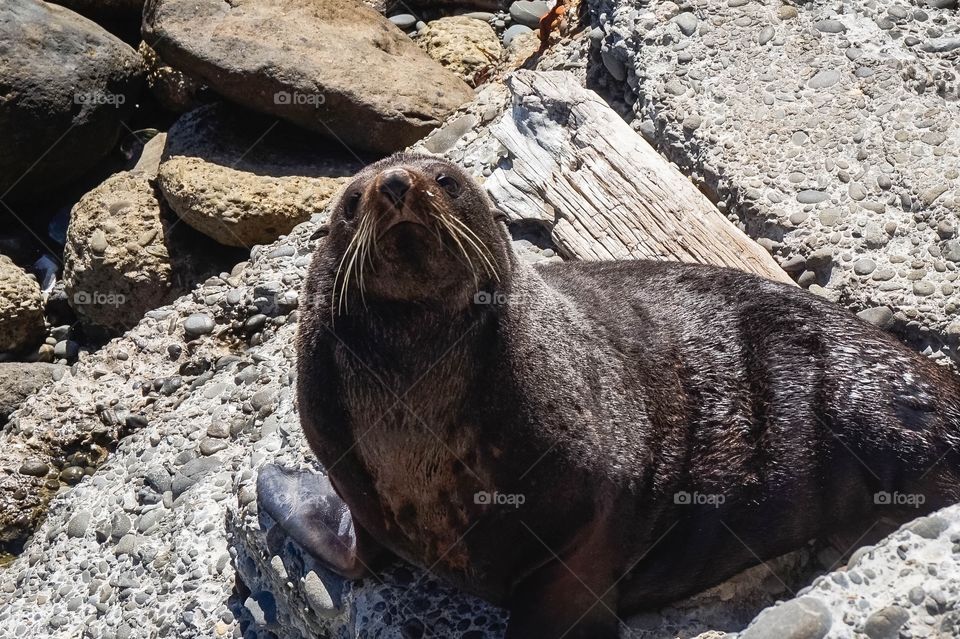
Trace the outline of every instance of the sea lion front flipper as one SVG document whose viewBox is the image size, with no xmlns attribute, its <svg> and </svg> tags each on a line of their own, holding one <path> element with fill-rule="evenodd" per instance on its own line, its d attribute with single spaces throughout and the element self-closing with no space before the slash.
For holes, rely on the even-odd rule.
<svg viewBox="0 0 960 639">
<path fill-rule="evenodd" d="M 325 474 L 319 472 L 290 470 L 269 463 L 260 469 L 257 481 L 258 503 L 289 535 L 314 556 L 329 566 L 334 572 L 351 579 L 358 578 L 369 572 L 368 565 L 377 553 L 369 536 L 355 525 L 348 507 L 338 495 Z"/>
</svg>

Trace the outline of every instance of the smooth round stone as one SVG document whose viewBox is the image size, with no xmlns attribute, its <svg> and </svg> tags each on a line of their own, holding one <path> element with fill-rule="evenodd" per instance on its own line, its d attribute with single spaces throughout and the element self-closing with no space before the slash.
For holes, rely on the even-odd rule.
<svg viewBox="0 0 960 639">
<path fill-rule="evenodd" d="M 80 482 L 84 475 L 84 469 L 78 466 L 69 466 L 62 471 L 59 475 L 60 481 L 69 485 L 74 485 Z"/>
<path fill-rule="evenodd" d="M 39 477 L 44 477 L 49 471 L 49 465 L 38 460 L 28 460 L 23 463 L 19 469 L 20 473 L 25 475 Z"/>
<path fill-rule="evenodd" d="M 524 34 L 531 33 L 533 29 L 521 24 L 516 24 L 506 29 L 503 34 L 502 41 L 505 47 L 508 47 L 515 38 Z"/>
<path fill-rule="evenodd" d="M 899 630 L 909 618 L 909 614 L 903 607 L 896 605 L 891 605 L 877 611 L 870 615 L 864 626 L 864 633 L 871 639 L 897 639 L 899 636 Z"/>
<path fill-rule="evenodd" d="M 512 18 L 516 23 L 530 27 L 534 27 L 538 26 L 540 20 L 552 7 L 551 3 L 543 0 L 518 0 L 510 5 L 510 14 Z"/>
<path fill-rule="evenodd" d="M 815 74 L 807 83 L 810 88 L 817 89 L 822 89 L 829 88 L 838 83 L 841 78 L 840 74 L 834 70 L 830 69 L 821 71 Z"/>
<path fill-rule="evenodd" d="M 413 29 L 417 22 L 417 18 L 410 14 L 405 13 L 395 15 L 388 18 L 394 25 L 405 31 Z"/>
<path fill-rule="evenodd" d="M 894 319 L 894 314 L 888 307 L 875 307 L 862 310 L 857 313 L 857 317 L 883 329 L 888 329 L 893 325 Z"/>
<path fill-rule="evenodd" d="M 749 627 L 740 635 L 741 639 L 821 639 L 829 632 L 832 620 L 830 611 L 822 601 L 813 597 L 805 596 L 768 609 L 759 615 Z"/>
<path fill-rule="evenodd" d="M 799 192 L 796 197 L 797 201 L 804 204 L 815 204 L 830 200 L 830 195 L 822 191 L 812 190 L 808 189 Z"/>
<path fill-rule="evenodd" d="M 89 511 L 84 510 L 77 513 L 69 520 L 67 527 L 67 533 L 69 537 L 76 538 L 82 538 L 85 534 L 90 522 L 91 514 Z"/>
<path fill-rule="evenodd" d="M 205 314 L 192 314 L 183 323 L 184 332 L 189 337 L 198 337 L 210 333 L 214 329 L 215 323 L 213 318 Z"/>
<path fill-rule="evenodd" d="M 337 615 L 337 610 L 328 591 L 322 581 L 314 571 L 310 571 L 303 580 L 305 594 L 309 605 L 313 611 L 324 617 L 331 617 Z"/>
<path fill-rule="evenodd" d="M 927 516 L 916 520 L 906 526 L 906 529 L 917 535 L 926 539 L 935 539 L 949 527 L 949 523 L 943 518 L 936 516 Z"/>
<path fill-rule="evenodd" d="M 842 33 L 846 31 L 846 27 L 840 21 L 829 19 L 817 21 L 814 26 L 817 30 L 823 33 L 829 33 L 831 34 Z"/>
<path fill-rule="evenodd" d="M 926 281 L 920 281 L 914 282 L 913 289 L 915 295 L 922 296 L 927 296 L 932 295 L 935 291 L 935 287 L 933 283 Z"/>
<path fill-rule="evenodd" d="M 672 20 L 679 28 L 682 33 L 686 36 L 690 36 L 695 33 L 699 24 L 699 20 L 692 12 L 682 12 L 673 18 Z"/>
<path fill-rule="evenodd" d="M 760 45 L 764 45 L 768 42 L 774 37 L 775 33 L 774 27 L 768 25 L 761 30 L 758 36 L 758 42 Z"/>
<path fill-rule="evenodd" d="M 54 357 L 58 359 L 72 359 L 76 357 L 79 352 L 80 345 L 76 342 L 71 340 L 64 340 L 57 342 L 54 348 Z"/>
<path fill-rule="evenodd" d="M 854 270 L 857 275 L 870 275 L 876 268 L 876 262 L 869 258 L 860 258 L 854 265 Z"/>
<path fill-rule="evenodd" d="M 199 447 L 202 455 L 209 456 L 214 454 L 228 447 L 228 443 L 222 439 L 204 438 L 201 442 Z"/>
</svg>

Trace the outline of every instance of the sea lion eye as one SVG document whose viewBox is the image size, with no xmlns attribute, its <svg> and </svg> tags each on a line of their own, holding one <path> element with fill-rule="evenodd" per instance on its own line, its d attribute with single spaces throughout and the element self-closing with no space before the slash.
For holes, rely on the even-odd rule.
<svg viewBox="0 0 960 639">
<path fill-rule="evenodd" d="M 457 180 L 445 174 L 439 174 L 436 179 L 436 182 L 452 197 L 456 197 L 460 192 L 460 185 Z"/>
<path fill-rule="evenodd" d="M 347 200 L 344 212 L 344 218 L 348 221 L 353 219 L 356 215 L 358 208 L 361 196 L 360 192 L 356 192 L 351 194 Z"/>
</svg>

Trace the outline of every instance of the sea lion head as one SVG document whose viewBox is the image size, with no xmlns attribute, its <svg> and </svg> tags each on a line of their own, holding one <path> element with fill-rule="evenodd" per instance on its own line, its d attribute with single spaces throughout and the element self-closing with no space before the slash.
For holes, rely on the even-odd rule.
<svg viewBox="0 0 960 639">
<path fill-rule="evenodd" d="M 405 302 L 438 307 L 437 310 L 456 311 L 465 308 L 479 290 L 490 291 L 506 278 L 510 263 L 510 247 L 503 214 L 497 211 L 481 186 L 459 167 L 439 157 L 409 154 L 397 154 L 362 169 L 342 193 L 331 215 L 327 241 L 321 249 L 332 278 L 331 304 L 336 315 L 348 312 L 358 304 L 381 301 Z"/>
</svg>

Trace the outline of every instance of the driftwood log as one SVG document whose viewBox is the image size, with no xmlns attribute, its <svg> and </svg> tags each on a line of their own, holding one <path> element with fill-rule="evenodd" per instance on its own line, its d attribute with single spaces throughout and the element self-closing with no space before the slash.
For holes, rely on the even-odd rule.
<svg viewBox="0 0 960 639">
<path fill-rule="evenodd" d="M 714 264 L 749 271 L 774 280 L 793 283 L 771 256 L 720 212 L 676 167 L 663 158 L 595 93 L 581 87 L 573 75 L 560 72 L 517 71 L 507 81 L 512 105 L 490 125 L 489 132 L 509 153 L 484 183 L 495 202 L 512 220 L 538 220 L 551 229 L 552 238 L 563 258 L 588 260 L 638 258 L 673 260 Z"/>
</svg>

